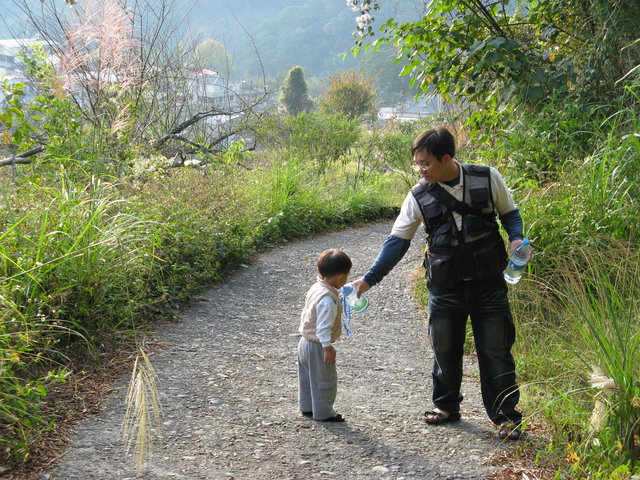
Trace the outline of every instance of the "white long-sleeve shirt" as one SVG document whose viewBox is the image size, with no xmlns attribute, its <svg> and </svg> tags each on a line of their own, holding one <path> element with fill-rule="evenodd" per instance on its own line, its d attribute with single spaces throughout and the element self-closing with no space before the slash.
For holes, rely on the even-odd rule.
<svg viewBox="0 0 640 480">
<path fill-rule="evenodd" d="M 412 240 L 417 230 L 423 221 L 423 216 L 420 207 L 413 194 L 409 191 L 404 201 L 399 214 L 392 228 L 391 235 L 407 240 Z M 503 215 L 513 211 L 517 208 L 512 196 L 508 189 L 502 176 L 494 167 L 490 167 L 490 177 L 492 197 L 493 203 L 498 215 Z M 440 186 L 453 196 L 459 201 L 463 201 L 464 185 L 464 170 L 460 167 L 460 175 L 458 184 L 452 187 L 442 182 L 438 182 Z M 454 211 L 453 215 L 459 230 L 461 229 L 462 219 L 461 215 Z"/>
<path fill-rule="evenodd" d="M 335 300 L 335 299 L 330 296 L 325 296 L 320 300 L 316 306 L 316 313 L 317 317 L 316 324 L 316 334 L 323 347 L 327 347 L 331 345 L 331 333 L 333 324 L 337 317 L 338 309 L 338 305 Z"/>
</svg>

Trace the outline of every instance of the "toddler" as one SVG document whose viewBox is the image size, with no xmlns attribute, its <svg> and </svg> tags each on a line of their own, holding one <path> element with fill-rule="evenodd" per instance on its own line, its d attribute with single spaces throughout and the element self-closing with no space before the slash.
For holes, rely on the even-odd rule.
<svg viewBox="0 0 640 480">
<path fill-rule="evenodd" d="M 335 422 L 343 422 L 344 418 L 335 412 L 333 405 L 336 397 L 337 390 L 336 351 L 332 345 L 340 336 L 342 328 L 341 319 L 341 303 L 338 290 L 346 284 L 352 263 L 347 254 L 340 250 L 330 249 L 323 251 L 317 260 L 318 274 L 316 283 L 307 292 L 299 329 L 301 336 L 298 349 L 299 408 L 303 415 L 320 421 Z"/>
</svg>

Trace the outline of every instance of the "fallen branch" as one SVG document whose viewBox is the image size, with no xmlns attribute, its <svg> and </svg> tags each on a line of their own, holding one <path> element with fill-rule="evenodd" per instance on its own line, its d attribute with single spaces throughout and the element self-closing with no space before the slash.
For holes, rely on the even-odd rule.
<svg viewBox="0 0 640 480">
<path fill-rule="evenodd" d="M 35 155 L 44 151 L 44 146 L 39 146 L 31 149 L 27 151 L 11 157 L 0 160 L 0 167 L 10 165 L 21 164 L 25 164 L 32 163 L 33 159 L 28 157 Z"/>
</svg>

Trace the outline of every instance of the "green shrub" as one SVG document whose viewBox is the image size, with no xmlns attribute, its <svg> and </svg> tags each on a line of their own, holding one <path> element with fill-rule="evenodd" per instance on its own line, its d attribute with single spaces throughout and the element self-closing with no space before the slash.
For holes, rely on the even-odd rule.
<svg viewBox="0 0 640 480">
<path fill-rule="evenodd" d="M 355 143 L 360 135 L 360 122 L 354 119 L 350 119 L 337 114 L 329 115 L 316 112 L 312 113 L 303 113 L 287 119 L 286 124 L 289 134 L 286 141 L 288 149 L 295 155 L 314 165 L 320 172 L 324 171 L 343 157 Z"/>
</svg>

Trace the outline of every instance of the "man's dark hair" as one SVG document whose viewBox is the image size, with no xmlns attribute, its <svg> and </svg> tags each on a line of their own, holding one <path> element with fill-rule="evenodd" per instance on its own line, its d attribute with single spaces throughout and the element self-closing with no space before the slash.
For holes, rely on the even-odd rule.
<svg viewBox="0 0 640 480">
<path fill-rule="evenodd" d="M 324 277 L 328 277 L 339 274 L 349 273 L 352 267 L 352 261 L 346 253 L 340 250 L 330 249 L 322 252 L 317 260 L 317 265 L 319 273 Z"/>
<path fill-rule="evenodd" d="M 420 134 L 412 143 L 412 155 L 414 155 L 418 152 L 424 150 L 435 157 L 439 162 L 445 154 L 449 154 L 453 158 L 455 155 L 455 141 L 453 136 L 447 128 L 443 127 L 438 127 L 433 129 L 429 129 Z"/>
</svg>

